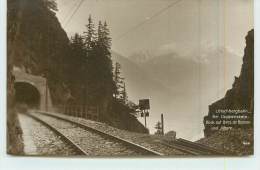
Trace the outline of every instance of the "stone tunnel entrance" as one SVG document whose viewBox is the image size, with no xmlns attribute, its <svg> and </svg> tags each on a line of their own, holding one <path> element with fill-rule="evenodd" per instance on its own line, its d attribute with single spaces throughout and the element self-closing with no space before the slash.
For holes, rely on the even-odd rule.
<svg viewBox="0 0 260 170">
<path fill-rule="evenodd" d="M 25 82 L 16 82 L 14 86 L 15 88 L 15 98 L 16 108 L 23 111 L 27 110 L 28 108 L 39 109 L 40 105 L 40 93 L 36 87 L 29 83 Z"/>
<path fill-rule="evenodd" d="M 51 97 L 46 78 L 42 77 L 43 76 L 34 75 L 27 73 L 25 73 L 22 69 L 18 68 L 13 68 L 14 82 L 14 86 L 16 93 L 15 99 L 17 104 L 16 105 L 16 109 L 19 105 L 23 107 L 21 108 L 29 107 L 33 109 L 35 109 L 45 111 L 49 111 L 53 109 Z"/>
</svg>

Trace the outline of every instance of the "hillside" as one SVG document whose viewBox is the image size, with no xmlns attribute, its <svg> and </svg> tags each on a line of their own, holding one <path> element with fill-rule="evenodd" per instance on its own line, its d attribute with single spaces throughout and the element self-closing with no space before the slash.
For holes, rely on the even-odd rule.
<svg viewBox="0 0 260 170">
<path fill-rule="evenodd" d="M 13 58 L 13 63 L 14 65 L 23 69 L 27 72 L 36 75 L 40 75 L 48 78 L 52 99 L 54 104 L 58 104 L 62 103 L 65 95 L 65 90 L 61 84 L 67 79 L 63 73 L 67 64 L 66 62 L 69 52 L 69 40 L 65 32 L 62 28 L 58 20 L 55 16 L 54 8 L 41 0 L 36 0 L 32 1 L 28 0 L 9 0 L 9 9 L 15 8 L 14 10 L 18 13 L 11 19 L 7 22 L 15 22 L 17 26 L 16 30 L 10 27 L 9 31 L 11 31 L 8 37 L 8 42 L 15 37 L 15 43 L 10 48 Z"/>
<path fill-rule="evenodd" d="M 71 72 L 71 67 L 72 63 L 75 59 L 71 57 L 72 51 L 70 45 L 70 41 L 56 16 L 55 12 L 57 8 L 55 1 L 51 0 L 8 0 L 8 62 L 10 70 L 15 66 L 21 68 L 26 72 L 35 75 L 43 76 L 47 78 L 53 105 L 58 106 L 66 103 L 68 99 L 68 96 L 74 96 L 80 104 L 82 103 L 81 99 L 76 94 L 82 94 L 82 89 L 78 88 L 72 91 L 73 83 L 83 82 L 79 79 L 77 82 L 71 81 L 80 76 Z M 112 125 L 123 129 L 140 132 L 146 132 L 146 130 L 140 122 L 136 118 L 129 114 L 127 109 L 123 108 L 115 103 L 109 103 L 115 108 L 113 112 L 117 109 L 123 113 L 112 113 L 112 111 L 104 108 L 101 102 L 96 104 L 100 106 L 105 111 L 101 113 L 104 114 L 100 119 Z M 120 115 L 115 118 L 110 115 L 115 114 Z M 96 81 L 91 83 L 95 86 Z M 125 119 L 129 120 L 127 125 Z"/>
</svg>

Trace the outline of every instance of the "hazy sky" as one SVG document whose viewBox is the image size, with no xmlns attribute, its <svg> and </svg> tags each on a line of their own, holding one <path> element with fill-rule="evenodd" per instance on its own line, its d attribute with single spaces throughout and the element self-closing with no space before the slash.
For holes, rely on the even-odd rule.
<svg viewBox="0 0 260 170">
<path fill-rule="evenodd" d="M 57 0 L 59 11 L 57 15 L 68 34 L 71 35 L 77 32 L 81 33 L 84 31 L 88 16 L 91 14 L 96 23 L 98 20 L 107 21 L 111 30 L 112 42 L 112 49 L 124 55 L 128 56 L 137 51 L 150 51 L 153 53 L 164 50 L 172 50 L 180 52 L 183 55 L 188 55 L 198 50 L 198 46 L 203 50 L 213 46 L 224 46 L 238 54 L 242 55 L 244 46 L 244 38 L 247 31 L 253 27 L 253 0 L 83 0 L 83 3 L 69 22 L 67 22 L 80 0 Z M 137 28 L 134 27 L 145 21 L 147 22 Z M 168 5 L 173 5 L 169 8 L 164 10 Z M 152 17 L 162 11 L 159 15 Z"/>
</svg>

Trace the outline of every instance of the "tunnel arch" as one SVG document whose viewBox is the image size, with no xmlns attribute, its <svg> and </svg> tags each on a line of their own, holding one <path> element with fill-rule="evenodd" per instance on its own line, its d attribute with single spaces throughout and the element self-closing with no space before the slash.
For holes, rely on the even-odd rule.
<svg viewBox="0 0 260 170">
<path fill-rule="evenodd" d="M 28 82 L 18 81 L 19 82 L 15 82 L 14 86 L 15 90 L 15 102 L 17 105 L 20 104 L 26 104 L 29 108 L 33 108 L 37 109 L 40 107 L 41 99 L 41 95 L 38 89 L 33 84 Z"/>
</svg>

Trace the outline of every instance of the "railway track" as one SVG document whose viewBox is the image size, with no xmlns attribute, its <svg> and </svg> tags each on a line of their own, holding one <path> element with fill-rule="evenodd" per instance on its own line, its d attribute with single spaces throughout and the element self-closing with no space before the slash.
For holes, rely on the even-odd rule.
<svg viewBox="0 0 260 170">
<path fill-rule="evenodd" d="M 202 155 L 224 155 L 224 153 L 213 148 L 197 143 L 193 142 L 180 138 L 178 139 L 174 142 L 174 143 L 178 145 L 180 145 L 184 147 L 190 148 L 192 150 L 201 154 Z"/>
<path fill-rule="evenodd" d="M 87 153 L 77 144 L 72 140 L 71 139 L 66 137 L 61 131 L 57 129 L 53 126 L 50 124 L 49 124 L 46 122 L 35 116 L 30 114 L 25 114 L 28 116 L 39 122 L 48 128 L 52 131 L 58 136 L 66 143 L 70 146 L 76 151 L 77 155 L 87 155 Z"/>
<path fill-rule="evenodd" d="M 77 151 L 79 155 L 102 156 L 163 156 L 163 154 L 142 146 L 132 142 L 126 140 L 98 130 L 80 123 L 76 122 L 70 120 L 55 116 L 55 115 L 44 112 L 32 112 L 27 115 L 40 122 L 54 132 L 59 136 L 67 143 L 73 146 Z"/>
<path fill-rule="evenodd" d="M 195 156 L 204 155 L 213 155 L 217 156 L 224 155 L 224 153 L 213 148 L 200 144 L 193 142 L 180 138 L 178 139 L 177 139 L 172 143 L 170 143 L 162 142 L 162 144 L 172 148 L 177 149 L 189 155 L 197 155 Z"/>
</svg>

